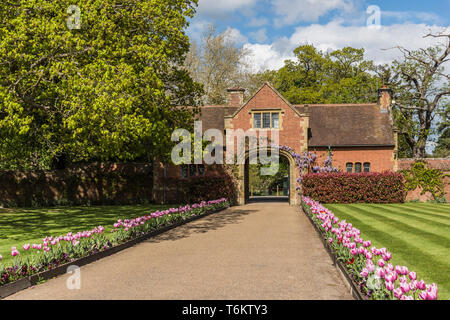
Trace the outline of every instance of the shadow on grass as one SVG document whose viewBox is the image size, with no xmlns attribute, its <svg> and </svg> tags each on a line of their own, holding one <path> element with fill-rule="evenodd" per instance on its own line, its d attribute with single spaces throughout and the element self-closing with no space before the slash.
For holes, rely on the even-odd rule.
<svg viewBox="0 0 450 320">
<path fill-rule="evenodd" d="M 33 239 L 52 235 L 56 236 L 72 232 L 90 230 L 99 225 L 103 225 L 106 230 L 110 230 L 114 222 L 118 219 L 128 219 L 147 214 L 157 210 L 166 209 L 175 205 L 137 205 L 135 206 L 104 206 L 82 207 L 61 207 L 33 209 L 4 209 L 0 210 L 0 246 L 4 241 L 13 240 L 22 240 Z"/>
<path fill-rule="evenodd" d="M 146 240 L 145 242 L 157 243 L 169 240 L 177 240 L 188 237 L 193 234 L 198 233 L 204 233 L 222 228 L 230 224 L 235 224 L 239 223 L 243 220 L 245 216 L 253 212 L 255 212 L 258 210 L 228 209 L 227 210 L 207 216 L 196 221 L 176 228 L 170 231 L 153 238 Z"/>
</svg>

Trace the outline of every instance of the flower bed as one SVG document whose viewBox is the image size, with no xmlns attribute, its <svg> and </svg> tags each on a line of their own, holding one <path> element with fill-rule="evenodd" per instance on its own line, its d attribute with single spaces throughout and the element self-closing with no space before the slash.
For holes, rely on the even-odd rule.
<svg viewBox="0 0 450 320">
<path fill-rule="evenodd" d="M 230 205 L 226 198 L 204 202 L 156 212 L 133 219 L 118 220 L 113 226 L 110 234 L 105 234 L 103 226 L 96 227 L 92 230 L 74 233 L 69 232 L 65 235 L 45 237 L 40 244 L 24 244 L 20 252 L 16 247 L 11 247 L 11 254 L 14 258 L 11 266 L 2 266 L 1 261 L 2 257 L 0 254 L 0 286 L 50 270 L 54 269 L 78 259 L 91 256 L 129 241 L 143 236 L 167 226 L 173 225 L 208 212 L 224 208 Z"/>
<path fill-rule="evenodd" d="M 438 288 L 436 284 L 427 284 L 422 280 L 418 281 L 416 273 L 408 270 L 406 266 L 394 266 L 389 262 L 393 255 L 385 248 L 379 249 L 371 245 L 371 241 L 360 238 L 360 231 L 344 220 L 340 221 L 332 212 L 317 202 L 307 197 L 302 197 L 302 206 L 305 211 L 311 218 L 326 240 L 337 260 L 341 262 L 345 267 L 346 271 L 355 285 L 359 288 L 361 293 L 368 299 L 377 300 L 436 300 Z"/>
</svg>

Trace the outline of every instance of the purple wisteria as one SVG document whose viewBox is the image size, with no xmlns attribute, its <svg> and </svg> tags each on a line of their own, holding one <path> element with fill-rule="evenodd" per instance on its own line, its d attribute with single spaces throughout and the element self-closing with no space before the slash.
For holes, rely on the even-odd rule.
<svg viewBox="0 0 450 320">
<path fill-rule="evenodd" d="M 296 153 L 295 150 L 288 146 L 278 145 L 274 144 L 270 144 L 271 147 L 288 152 L 293 158 L 296 164 L 298 170 L 299 176 L 297 180 L 297 185 L 296 190 L 300 190 L 301 184 L 303 179 L 302 176 L 302 171 L 305 170 L 310 173 L 331 172 L 339 172 L 338 168 L 332 166 L 332 154 L 330 151 L 322 167 L 316 163 L 317 159 L 317 153 L 313 152 L 306 151 L 301 154 Z"/>
</svg>

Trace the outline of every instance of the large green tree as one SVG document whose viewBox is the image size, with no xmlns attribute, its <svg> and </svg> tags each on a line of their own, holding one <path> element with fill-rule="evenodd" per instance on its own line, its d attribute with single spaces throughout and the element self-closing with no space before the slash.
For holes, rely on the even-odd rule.
<svg viewBox="0 0 450 320">
<path fill-rule="evenodd" d="M 175 127 L 187 127 L 193 112 L 178 105 L 196 105 L 201 93 L 201 86 L 193 81 L 183 67 L 185 56 L 189 49 L 189 40 L 185 32 L 189 18 L 193 16 L 197 0 L 90 0 L 86 1 L 66 0 L 53 1 L 43 0 L 23 0 L 19 1 L 1 1 L 0 6 L 0 165 L 4 167 L 48 167 L 51 161 L 66 159 L 71 162 L 97 160 L 131 160 L 164 156 L 169 153 L 170 134 Z"/>
<path fill-rule="evenodd" d="M 274 86 L 292 103 L 298 104 L 307 103 L 356 103 L 361 102 L 376 101 L 376 88 L 379 81 L 373 72 L 375 68 L 371 60 L 364 60 L 364 49 L 359 49 L 348 47 L 330 52 L 326 53 L 322 52 L 312 45 L 301 45 L 294 50 L 295 59 L 286 61 L 285 66 L 278 70 L 277 74 L 274 78 Z"/>
</svg>

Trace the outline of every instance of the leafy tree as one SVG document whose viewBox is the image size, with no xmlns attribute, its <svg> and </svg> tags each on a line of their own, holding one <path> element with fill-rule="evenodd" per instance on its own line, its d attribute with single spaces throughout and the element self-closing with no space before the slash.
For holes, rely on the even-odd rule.
<svg viewBox="0 0 450 320">
<path fill-rule="evenodd" d="M 195 105 L 201 92 L 201 86 L 194 82 L 182 66 L 189 47 L 189 40 L 185 32 L 189 18 L 193 17 L 197 0 L 125 0 L 121 1 L 109 0 L 76 1 L 72 0 L 50 1 L 42 0 L 21 0 L 0 2 L 0 166 L 9 168 L 22 167 L 48 167 L 52 161 L 131 160 L 142 158 L 149 159 L 166 155 L 170 150 L 170 134 L 173 129 L 190 123 L 193 111 L 176 105 Z"/>
<path fill-rule="evenodd" d="M 347 47 L 327 53 L 322 52 L 312 45 L 301 45 L 294 50 L 295 60 L 287 60 L 284 67 L 279 70 L 273 84 L 290 102 L 295 104 L 330 103 L 356 103 L 361 102 L 376 101 L 376 86 L 379 81 L 373 72 L 375 68 L 372 62 L 364 59 L 364 49 L 358 49 Z"/>
</svg>

